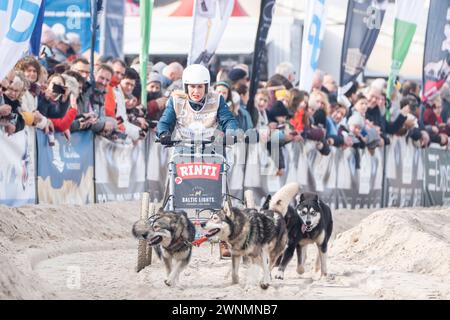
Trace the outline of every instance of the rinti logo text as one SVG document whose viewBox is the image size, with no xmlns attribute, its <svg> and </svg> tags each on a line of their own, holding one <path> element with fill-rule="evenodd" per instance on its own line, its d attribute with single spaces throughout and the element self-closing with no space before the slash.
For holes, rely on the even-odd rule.
<svg viewBox="0 0 450 320">
<path fill-rule="evenodd" d="M 195 163 L 187 163 L 185 164 L 177 164 L 176 166 L 177 172 L 177 176 L 183 179 L 202 179 L 219 180 L 220 173 L 220 169 L 221 165 L 219 164 Z"/>
</svg>

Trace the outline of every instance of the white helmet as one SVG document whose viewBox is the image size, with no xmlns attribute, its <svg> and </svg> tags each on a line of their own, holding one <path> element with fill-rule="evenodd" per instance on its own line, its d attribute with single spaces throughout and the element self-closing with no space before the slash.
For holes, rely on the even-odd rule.
<svg viewBox="0 0 450 320">
<path fill-rule="evenodd" d="M 205 84 L 207 89 L 210 83 L 210 75 L 208 69 L 204 66 L 200 64 L 193 64 L 186 67 L 186 68 L 183 72 L 182 78 L 182 82 L 184 87 L 189 84 Z"/>
</svg>

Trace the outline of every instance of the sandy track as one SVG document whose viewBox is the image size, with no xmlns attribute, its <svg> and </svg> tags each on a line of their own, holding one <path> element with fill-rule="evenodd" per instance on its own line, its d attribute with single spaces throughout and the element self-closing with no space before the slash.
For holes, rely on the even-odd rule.
<svg viewBox="0 0 450 320">
<path fill-rule="evenodd" d="M 388 210 L 369 215 L 371 210 L 334 212 L 336 239 L 331 243 L 328 263 L 330 276 L 323 280 L 312 270 L 316 255 L 316 248 L 311 246 L 308 251 L 307 272 L 300 277 L 295 270 L 295 257 L 287 269 L 284 280 L 273 280 L 271 288 L 263 292 L 257 285 L 254 274 L 260 271 L 253 267 L 240 269 L 241 284 L 230 285 L 231 280 L 225 278 L 230 266 L 230 260 L 219 260 L 218 247 L 211 248 L 209 242 L 195 249 L 190 264 L 180 277 L 180 285 L 175 288 L 167 288 L 163 282 L 165 274 L 162 264 L 155 257 L 153 264 L 139 273 L 134 272 L 137 252 L 137 242 L 130 237 L 131 225 L 137 215 L 139 203 L 124 203 L 77 207 L 71 206 L 42 208 L 8 209 L 9 218 L 5 218 L 5 208 L 0 206 L 0 252 L 5 253 L 0 260 L 2 268 L 0 274 L 0 298 L 65 299 L 450 299 L 450 231 L 446 219 L 450 219 L 450 209 Z M 402 243 L 402 248 L 396 249 Z"/>
</svg>

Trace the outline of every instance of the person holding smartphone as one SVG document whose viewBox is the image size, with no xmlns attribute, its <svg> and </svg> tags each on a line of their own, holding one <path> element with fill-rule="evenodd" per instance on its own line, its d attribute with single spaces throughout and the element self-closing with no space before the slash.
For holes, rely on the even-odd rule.
<svg viewBox="0 0 450 320">
<path fill-rule="evenodd" d="M 62 118 L 66 113 L 69 107 L 69 102 L 68 100 L 70 92 L 67 88 L 64 77 L 60 74 L 53 74 L 48 80 L 48 85 L 46 90 L 39 96 L 38 101 L 38 111 L 44 116 L 48 118 Z"/>
</svg>

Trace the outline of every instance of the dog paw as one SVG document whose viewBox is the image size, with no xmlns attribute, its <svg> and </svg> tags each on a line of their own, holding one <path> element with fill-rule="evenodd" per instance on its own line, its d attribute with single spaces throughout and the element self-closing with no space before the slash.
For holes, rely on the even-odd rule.
<svg viewBox="0 0 450 320">
<path fill-rule="evenodd" d="M 232 278 L 232 285 L 238 284 L 239 282 L 239 278 Z"/>
<path fill-rule="evenodd" d="M 282 271 L 278 271 L 275 276 L 275 279 L 278 279 L 283 280 L 284 278 L 284 272 Z"/>
<path fill-rule="evenodd" d="M 267 283 L 261 282 L 260 285 L 260 287 L 264 290 L 268 289 L 269 285 L 269 283 Z"/>
<path fill-rule="evenodd" d="M 168 280 L 165 280 L 164 282 L 167 286 L 171 287 L 173 285 L 172 281 Z"/>
<path fill-rule="evenodd" d="M 326 275 L 322 275 L 329 281 L 335 281 L 336 279 L 336 275 L 334 274 L 324 274 Z"/>
<path fill-rule="evenodd" d="M 297 269 L 297 273 L 301 275 L 305 272 L 305 270 L 303 266 L 298 266 Z"/>
</svg>

